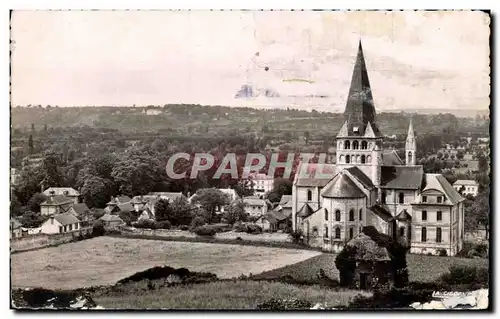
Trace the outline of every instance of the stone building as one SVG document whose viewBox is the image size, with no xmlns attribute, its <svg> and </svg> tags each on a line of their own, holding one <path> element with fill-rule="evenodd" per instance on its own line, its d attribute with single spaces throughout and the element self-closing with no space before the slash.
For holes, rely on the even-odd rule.
<svg viewBox="0 0 500 319">
<path fill-rule="evenodd" d="M 412 253 L 438 254 L 443 249 L 449 255 L 455 255 L 462 247 L 464 232 L 464 217 L 463 198 L 441 174 L 425 174 L 421 165 L 416 165 L 416 138 L 411 119 L 409 122 L 404 161 L 393 151 L 384 151 L 384 135 L 380 132 L 376 120 L 376 114 L 362 47 L 360 41 L 344 115 L 345 121 L 336 138 L 336 152 L 335 163 L 315 164 L 301 162 L 295 176 L 292 199 L 292 221 L 294 230 L 302 229 L 307 244 L 331 251 L 340 251 L 347 241 L 359 234 L 364 226 L 373 226 L 380 232 L 389 235 L 398 240 L 402 238 L 410 245 Z"/>
</svg>

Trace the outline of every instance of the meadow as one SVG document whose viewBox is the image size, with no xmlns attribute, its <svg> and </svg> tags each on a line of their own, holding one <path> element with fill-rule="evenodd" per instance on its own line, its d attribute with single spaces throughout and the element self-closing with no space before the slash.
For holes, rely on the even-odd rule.
<svg viewBox="0 0 500 319">
<path fill-rule="evenodd" d="M 72 289 L 91 286 L 115 284 L 120 279 L 155 266 L 167 265 L 176 268 L 185 267 L 192 271 L 215 273 L 220 279 L 237 277 L 243 275 L 256 274 L 299 262 L 321 254 L 315 251 L 236 245 L 147 240 L 107 237 L 105 236 L 38 250 L 14 254 L 11 255 L 11 282 L 13 288 L 40 287 L 51 289 Z"/>
</svg>

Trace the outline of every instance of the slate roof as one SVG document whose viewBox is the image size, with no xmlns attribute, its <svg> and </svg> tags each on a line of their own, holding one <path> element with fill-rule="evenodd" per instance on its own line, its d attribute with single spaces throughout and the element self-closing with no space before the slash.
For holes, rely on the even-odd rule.
<svg viewBox="0 0 500 319">
<path fill-rule="evenodd" d="M 350 178 L 347 174 L 341 172 L 335 176 L 322 191 L 321 194 L 322 197 L 335 198 L 361 198 L 366 196 L 363 192 Z"/>
<path fill-rule="evenodd" d="M 75 202 L 73 201 L 74 200 L 63 195 L 56 195 L 48 198 L 48 199 L 39 205 L 44 206 L 57 206 Z"/>
<path fill-rule="evenodd" d="M 119 203 L 127 203 L 131 201 L 131 198 L 130 197 L 125 195 L 120 195 L 122 196 L 117 196 L 116 199 L 118 202 Z"/>
<path fill-rule="evenodd" d="M 119 210 L 125 212 L 129 212 L 134 210 L 134 208 L 130 202 L 126 202 L 128 203 L 118 204 L 118 206 Z"/>
<path fill-rule="evenodd" d="M 403 211 L 399 213 L 396 217 L 397 220 L 402 221 L 411 221 L 411 216 L 407 211 L 405 208 Z"/>
<path fill-rule="evenodd" d="M 313 214 L 314 212 L 314 211 L 306 202 L 300 209 L 297 213 L 297 216 L 304 218 L 306 218 Z"/>
<path fill-rule="evenodd" d="M 391 213 L 381 206 L 379 205 L 375 205 L 370 208 L 371 211 L 382 219 L 386 222 L 388 222 L 394 219 L 391 214 Z"/>
<path fill-rule="evenodd" d="M 273 210 L 274 211 L 270 211 L 264 215 L 262 216 L 266 219 L 271 223 L 275 223 L 283 221 L 287 219 L 287 216 L 284 214 L 282 212 Z"/>
<path fill-rule="evenodd" d="M 58 222 L 64 226 L 64 225 L 68 225 L 73 224 L 80 222 L 80 220 L 72 214 L 70 213 L 62 213 L 64 214 L 60 214 L 54 215 L 54 217 Z"/>
<path fill-rule="evenodd" d="M 243 200 L 246 205 L 255 206 L 267 206 L 266 202 L 262 199 L 256 198 L 244 198 Z"/>
<path fill-rule="evenodd" d="M 110 214 L 106 214 L 101 217 L 98 219 L 107 222 L 117 222 L 124 223 L 124 222 L 119 216 Z"/>
<path fill-rule="evenodd" d="M 54 191 L 54 194 L 57 195 L 76 196 L 80 196 L 80 193 L 74 189 L 70 187 L 50 187 L 43 192 L 44 195 L 49 196 L 51 193 L 51 191 Z"/>
<path fill-rule="evenodd" d="M 345 169 L 352 175 L 361 183 L 368 189 L 370 189 L 374 187 L 374 184 L 373 184 L 371 179 L 362 171 L 357 167 L 355 166 Z"/>
<path fill-rule="evenodd" d="M 419 165 L 420 166 L 381 166 L 381 188 L 404 189 L 418 189 L 422 187 L 423 179 L 424 176 L 423 167 Z"/>
<path fill-rule="evenodd" d="M 91 211 L 85 203 L 76 203 L 78 204 L 73 204 L 73 208 L 75 212 L 79 215 L 81 215 L 85 213 L 87 211 Z"/>
<path fill-rule="evenodd" d="M 442 192 L 446 196 L 450 203 L 454 205 L 459 202 L 463 201 L 464 199 L 453 187 L 446 179 L 445 177 L 440 174 L 425 174 L 425 186 L 422 192 L 431 189 L 435 189 Z"/>
<path fill-rule="evenodd" d="M 391 166 L 404 165 L 403 161 L 401 159 L 395 150 L 390 150 L 392 151 L 384 152 L 383 155 L 383 159 L 382 159 L 384 167 L 385 166 Z"/>
<path fill-rule="evenodd" d="M 336 175 L 337 169 L 334 164 L 325 164 L 305 163 L 301 163 L 297 171 L 295 179 L 295 185 L 300 186 L 318 187 L 322 187 L 326 186 L 331 179 Z"/>
</svg>

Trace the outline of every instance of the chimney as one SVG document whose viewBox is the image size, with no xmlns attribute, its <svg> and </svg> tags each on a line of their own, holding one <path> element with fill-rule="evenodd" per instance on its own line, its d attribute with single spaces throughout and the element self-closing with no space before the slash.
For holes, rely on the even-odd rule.
<svg viewBox="0 0 500 319">
<path fill-rule="evenodd" d="M 55 195 L 55 191 L 53 190 L 51 190 L 50 193 L 49 197 L 52 202 L 53 200 Z"/>
</svg>

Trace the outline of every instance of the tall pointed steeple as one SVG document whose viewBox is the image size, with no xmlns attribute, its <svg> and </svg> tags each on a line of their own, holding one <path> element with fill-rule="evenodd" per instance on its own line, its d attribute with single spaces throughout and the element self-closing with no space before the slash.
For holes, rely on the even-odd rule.
<svg viewBox="0 0 500 319">
<path fill-rule="evenodd" d="M 416 165 L 416 143 L 414 131 L 413 126 L 412 119 L 410 119 L 410 120 L 407 137 L 405 147 L 405 152 L 406 158 L 405 163 L 407 166 L 412 165 Z"/>
<path fill-rule="evenodd" d="M 362 45 L 360 39 L 359 43 L 357 56 L 354 67 L 344 115 L 345 120 L 349 122 L 349 131 L 350 135 L 363 135 L 368 122 L 370 122 L 376 134 L 381 135 L 375 124 L 375 116 L 376 114 L 369 80 L 364 57 Z"/>
</svg>

